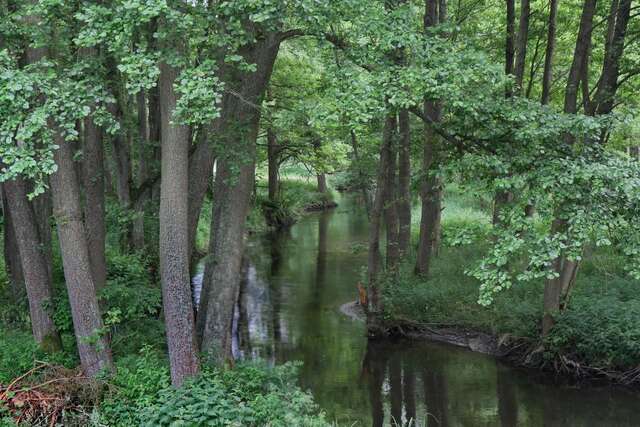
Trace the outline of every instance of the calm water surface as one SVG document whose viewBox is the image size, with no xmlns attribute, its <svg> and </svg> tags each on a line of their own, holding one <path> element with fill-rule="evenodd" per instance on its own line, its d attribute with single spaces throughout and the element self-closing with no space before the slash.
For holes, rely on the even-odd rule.
<svg viewBox="0 0 640 427">
<path fill-rule="evenodd" d="M 357 297 L 356 287 L 366 265 L 367 219 L 362 206 L 348 198 L 343 198 L 337 210 L 306 216 L 287 232 L 252 238 L 250 242 L 250 261 L 237 312 L 238 338 L 235 350 L 239 356 L 247 358 L 259 357 L 275 363 L 298 360 L 304 363 L 301 369 L 301 386 L 311 391 L 329 419 L 346 426 L 557 426 L 640 426 L 640 396 L 625 390 L 610 388 L 577 388 L 558 385 L 531 373 L 509 368 L 489 357 L 447 345 L 423 342 L 367 342 L 364 324 L 349 319 L 339 312 L 340 305 Z"/>
</svg>

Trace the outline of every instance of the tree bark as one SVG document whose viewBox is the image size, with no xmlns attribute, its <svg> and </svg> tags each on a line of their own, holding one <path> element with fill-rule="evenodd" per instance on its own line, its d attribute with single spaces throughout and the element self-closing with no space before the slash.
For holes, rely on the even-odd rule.
<svg viewBox="0 0 640 427">
<path fill-rule="evenodd" d="M 92 118 L 87 116 L 84 121 L 84 137 L 83 178 L 85 196 L 84 217 L 91 269 L 97 293 L 103 288 L 106 282 L 107 272 L 105 249 L 106 236 L 105 213 L 104 159 L 102 136 L 102 129 L 96 126 Z"/>
<path fill-rule="evenodd" d="M 357 137 L 355 131 L 351 129 L 350 133 L 354 159 L 356 163 L 358 178 L 359 182 L 358 183 L 365 205 L 366 211 L 369 217 L 371 213 L 371 200 L 368 187 L 366 174 L 365 174 L 361 165 L 361 158 L 359 152 L 359 146 Z"/>
<path fill-rule="evenodd" d="M 11 215 L 11 224 L 14 230 L 20 259 L 29 306 L 32 329 L 35 341 L 47 352 L 51 352 L 61 350 L 62 344 L 51 315 L 51 305 L 53 297 L 52 286 L 45 256 L 41 248 L 36 217 L 32 207 L 27 198 L 28 192 L 26 182 L 20 178 L 4 182 L 4 187 Z"/>
<path fill-rule="evenodd" d="M 327 188 L 326 175 L 323 173 L 317 173 L 316 178 L 317 176 L 317 191 L 320 193 L 325 193 L 327 192 Z"/>
<path fill-rule="evenodd" d="M 121 128 L 119 132 L 111 137 L 111 142 L 113 151 L 113 155 L 116 165 L 116 192 L 121 208 L 128 212 L 131 208 L 132 198 L 131 194 L 132 184 L 132 170 L 131 155 L 130 132 L 125 129 L 122 117 L 123 113 L 117 105 L 111 104 L 109 108 L 114 116 L 118 118 L 121 123 Z M 126 251 L 131 248 L 131 241 L 132 229 L 131 224 L 127 224 L 126 228 L 122 234 L 121 239 L 121 244 Z"/>
<path fill-rule="evenodd" d="M 547 36 L 547 41 L 543 76 L 542 87 L 542 92 L 541 101 L 542 105 L 548 104 L 550 100 L 551 87 L 553 80 L 553 61 L 556 43 L 556 24 L 557 18 L 558 0 L 550 0 L 550 9 L 548 21 Z"/>
<path fill-rule="evenodd" d="M 506 29 L 505 52 L 505 75 L 512 75 L 514 71 L 515 43 L 515 0 L 506 0 Z M 510 92 L 506 93 L 509 97 Z"/>
<path fill-rule="evenodd" d="M 173 113 L 176 107 L 177 99 L 173 86 L 179 71 L 164 62 L 160 64 L 160 84 L 159 92 L 161 111 L 161 165 L 160 208 L 159 214 L 160 226 L 160 272 L 162 287 L 164 313 L 172 383 L 175 387 L 180 387 L 187 378 L 198 374 L 199 368 L 195 338 L 194 315 L 190 287 L 189 261 L 188 210 L 188 177 L 190 134 L 188 126 L 172 123 Z"/>
<path fill-rule="evenodd" d="M 95 377 L 101 370 L 113 370 L 112 356 L 100 314 L 95 284 L 91 270 L 88 247 L 80 200 L 80 190 L 75 170 L 71 146 L 64 140 L 64 136 L 56 129 L 55 134 L 56 143 L 59 147 L 53 157 L 59 169 L 50 177 L 54 216 L 56 220 L 65 276 L 71 309 L 78 350 L 83 370 L 86 375 Z"/>
<path fill-rule="evenodd" d="M 522 94 L 523 81 L 526 62 L 526 58 L 528 39 L 530 11 L 530 0 L 521 0 L 521 5 L 518 34 L 517 43 L 515 69 L 515 73 L 517 90 Z"/>
<path fill-rule="evenodd" d="M 202 338 L 202 351 L 216 355 L 219 361 L 232 361 L 231 336 L 233 309 L 239 293 L 241 259 L 244 248 L 244 233 L 254 181 L 256 144 L 260 119 L 259 106 L 264 98 L 282 38 L 280 34 L 268 32 L 255 42 L 244 47 L 241 52 L 247 62 L 256 64 L 256 71 L 252 73 L 233 69 L 229 70 L 224 79 L 230 89 L 224 96 L 219 131 L 221 145 L 234 148 L 219 156 L 214 191 L 214 202 L 210 243 L 211 258 L 206 267 L 204 288 L 198 315 L 198 333 Z"/>
<path fill-rule="evenodd" d="M 140 91 L 137 96 L 137 108 L 138 130 L 137 146 L 138 152 L 138 162 L 137 183 L 138 189 L 149 178 L 149 172 L 147 151 L 149 143 L 149 132 L 147 108 L 146 95 L 144 91 Z M 145 248 L 145 230 L 144 226 L 145 220 L 145 209 L 148 198 L 148 191 L 144 191 L 136 200 L 135 205 L 136 216 L 133 221 L 132 236 L 132 244 L 134 249 L 141 250 Z"/>
<path fill-rule="evenodd" d="M 423 152 L 421 195 L 422 201 L 420 231 L 415 271 L 417 275 L 428 276 L 432 258 L 438 247 L 440 238 L 442 195 L 441 183 L 433 173 L 436 165 L 438 138 L 429 124 L 425 124 L 425 138 Z M 440 106 L 428 101 L 425 105 L 425 113 L 435 122 L 440 121 Z"/>
<path fill-rule="evenodd" d="M 610 41 L 606 44 L 604 60 L 601 75 L 596 93 L 594 97 L 594 102 L 597 106 L 595 110 L 597 115 L 602 115 L 610 113 L 613 109 L 615 96 L 618 88 L 618 80 L 620 72 L 620 63 L 624 50 L 625 38 L 630 17 L 631 4 L 631 0 L 620 0 L 618 5 L 614 29 Z M 604 142 L 604 134 L 600 141 Z"/>
<path fill-rule="evenodd" d="M 570 114 L 575 114 L 577 111 L 577 98 L 582 69 L 586 62 L 585 60 L 590 50 L 593 19 L 596 8 L 596 0 L 584 0 L 583 7 L 573 59 L 569 74 L 565 91 L 564 108 L 564 112 Z"/>
<path fill-rule="evenodd" d="M 11 291 L 14 303 L 19 303 L 23 298 L 25 294 L 25 283 L 15 230 L 13 222 L 12 214 L 6 192 L 6 184 L 3 188 L 2 200 L 3 216 L 3 243 L 5 267 L 11 287 Z"/>
<path fill-rule="evenodd" d="M 277 199 L 279 191 L 279 151 L 278 142 L 276 136 L 271 127 L 267 127 L 267 145 L 268 173 L 268 197 L 271 202 L 275 202 Z"/>
<path fill-rule="evenodd" d="M 420 189 L 421 197 L 421 219 L 415 270 L 416 275 L 427 276 L 429 272 L 432 257 L 437 251 L 440 240 L 442 185 L 440 181 L 434 174 L 437 164 L 437 151 L 438 139 L 430 123 L 425 123 L 422 162 L 422 173 Z M 428 0 L 425 5 L 424 25 L 425 29 L 438 24 L 438 15 L 436 0 Z M 435 124 L 441 120 L 441 107 L 440 102 L 424 101 L 424 114 Z M 513 56 L 510 63 L 513 64 Z"/>
<path fill-rule="evenodd" d="M 382 328 L 380 324 L 380 316 L 382 309 L 382 302 L 380 297 L 379 280 L 379 274 L 382 267 L 382 258 L 380 250 L 380 239 L 382 220 L 387 193 L 386 190 L 386 185 L 388 181 L 389 165 L 391 157 L 391 147 L 395 126 L 395 120 L 392 114 L 388 114 L 385 120 L 382 142 L 380 149 L 379 169 L 376 184 L 376 189 L 370 217 L 368 252 L 368 285 L 367 294 L 368 306 L 366 307 L 367 315 L 367 325 L 370 336 L 380 335 L 382 332 Z"/>
<path fill-rule="evenodd" d="M 38 232 L 41 249 L 45 258 L 50 283 L 53 283 L 53 261 L 52 238 L 51 218 L 53 217 L 51 195 L 50 191 L 33 198 L 32 203 L 38 228 Z"/>
<path fill-rule="evenodd" d="M 385 197 L 384 214 L 386 230 L 386 266 L 389 272 L 396 271 L 400 256 L 398 243 L 399 235 L 398 224 L 399 226 L 396 187 L 396 176 L 398 152 L 397 151 L 397 118 L 395 114 L 388 113 L 392 115 L 388 120 L 392 130 L 390 141 L 388 145 L 389 149 L 389 158 L 387 164 L 386 182 L 384 184 Z"/>
<path fill-rule="evenodd" d="M 189 258 L 191 266 L 196 246 L 196 237 L 198 224 L 204 201 L 207 191 L 213 184 L 213 169 L 215 162 L 215 154 L 210 139 L 210 131 L 209 126 L 205 126 L 200 131 L 198 135 L 198 143 L 189 161 L 189 210 L 188 214 L 189 236 Z"/>
<path fill-rule="evenodd" d="M 400 136 L 399 153 L 398 184 L 398 214 L 399 224 L 398 247 L 400 252 L 400 256 L 403 257 L 410 252 L 411 234 L 411 170 L 410 166 L 411 150 L 411 140 L 409 115 L 407 110 L 401 110 L 398 117 L 399 123 L 399 132 Z"/>
</svg>

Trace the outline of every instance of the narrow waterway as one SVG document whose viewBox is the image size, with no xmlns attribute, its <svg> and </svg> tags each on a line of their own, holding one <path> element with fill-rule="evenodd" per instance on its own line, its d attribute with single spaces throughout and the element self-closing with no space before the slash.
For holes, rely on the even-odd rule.
<svg viewBox="0 0 640 427">
<path fill-rule="evenodd" d="M 237 344 L 235 350 L 240 357 L 265 359 L 274 363 L 302 360 L 301 385 L 311 391 L 330 420 L 345 426 L 378 426 L 399 425 L 422 426 L 640 426 L 640 395 L 617 388 L 579 388 L 557 385 L 545 376 L 506 367 L 493 358 L 447 345 L 422 342 L 368 342 L 363 324 L 340 314 L 339 305 L 356 298 L 358 281 L 362 280 L 366 263 L 367 221 L 363 206 L 345 196 L 336 210 L 306 216 L 288 231 L 266 236 L 254 236 L 249 243 L 250 261 L 237 315 Z"/>
</svg>

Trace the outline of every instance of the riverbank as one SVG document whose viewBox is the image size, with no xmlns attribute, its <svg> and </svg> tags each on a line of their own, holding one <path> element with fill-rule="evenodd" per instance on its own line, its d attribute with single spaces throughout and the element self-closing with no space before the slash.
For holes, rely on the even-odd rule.
<svg viewBox="0 0 640 427">
<path fill-rule="evenodd" d="M 605 379 L 615 382 L 635 385 L 640 383 L 640 282 L 627 275 L 623 258 L 614 252 L 598 248 L 588 248 L 585 252 L 571 299 L 567 308 L 557 316 L 557 323 L 548 337 L 541 341 L 540 323 L 542 316 L 543 281 L 533 281 L 499 292 L 490 306 L 478 305 L 479 283 L 467 274 L 481 259 L 488 248 L 488 235 L 490 231 L 490 198 L 468 193 L 453 184 L 445 191 L 443 218 L 443 243 L 438 255 L 433 261 L 429 279 L 415 277 L 411 262 L 401 266 L 397 276 L 382 278 L 384 298 L 384 320 L 390 333 L 411 338 L 425 338 L 465 346 L 474 350 L 480 346 L 484 352 L 509 360 L 511 364 L 555 372 L 577 380 Z M 419 228 L 414 222 L 414 233 Z"/>
<path fill-rule="evenodd" d="M 338 207 L 333 189 L 329 188 L 324 192 L 319 192 L 315 183 L 308 178 L 297 176 L 292 176 L 280 181 L 278 198 L 276 202 L 270 201 L 267 194 L 268 186 L 266 181 L 258 181 L 256 185 L 256 196 L 252 204 L 247 221 L 247 231 L 251 234 L 260 234 L 292 226 L 306 214 L 332 209 Z M 208 250 L 209 231 L 211 222 L 212 204 L 211 198 L 207 197 L 204 202 L 202 211 L 198 225 L 196 237 L 196 248 L 200 255 L 206 254 Z"/>
</svg>

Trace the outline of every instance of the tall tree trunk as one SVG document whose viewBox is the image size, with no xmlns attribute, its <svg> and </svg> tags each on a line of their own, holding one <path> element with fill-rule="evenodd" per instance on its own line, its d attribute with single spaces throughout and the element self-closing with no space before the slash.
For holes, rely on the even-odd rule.
<svg viewBox="0 0 640 427">
<path fill-rule="evenodd" d="M 386 181 L 384 184 L 385 190 L 384 203 L 384 214 L 386 230 L 386 266 L 389 271 L 396 271 L 399 260 L 399 247 L 398 242 L 399 236 L 398 223 L 399 225 L 397 204 L 396 185 L 397 157 L 398 159 L 397 144 L 397 119 L 394 113 L 389 120 L 392 127 L 392 133 L 389 145 L 389 159 L 387 163 L 387 168 Z"/>
<path fill-rule="evenodd" d="M 242 52 L 247 62 L 256 64 L 256 71 L 252 73 L 239 70 L 229 70 L 224 79 L 228 87 L 238 92 L 239 97 L 230 91 L 224 96 L 220 121 L 219 133 L 223 146 L 235 148 L 219 156 L 214 189 L 214 202 L 210 243 L 211 258 L 206 267 L 203 294 L 198 315 L 198 335 L 202 337 L 202 351 L 211 353 L 215 350 L 220 361 L 232 361 L 231 334 L 233 311 L 239 292 L 241 260 L 244 249 L 244 232 L 254 183 L 256 143 L 260 118 L 260 109 L 254 107 L 262 103 L 282 39 L 279 33 L 266 33 L 259 40 L 244 47 Z"/>
<path fill-rule="evenodd" d="M 423 153 L 421 196 L 422 201 L 420 230 L 415 273 L 426 277 L 429 273 L 432 258 L 438 247 L 439 243 L 442 202 L 442 185 L 434 174 L 437 161 L 437 152 L 438 138 L 430 125 L 425 123 L 425 137 Z M 425 113 L 435 122 L 440 121 L 440 106 L 431 102 L 425 102 Z"/>
<path fill-rule="evenodd" d="M 52 232 L 51 221 L 53 214 L 52 207 L 51 192 L 45 192 L 32 200 L 33 207 L 38 227 L 38 234 L 40 242 L 40 246 L 46 262 L 49 280 L 53 284 L 53 261 L 52 238 Z"/>
<path fill-rule="evenodd" d="M 161 109 L 161 187 L 159 219 L 160 223 L 160 272 L 162 287 L 164 314 L 171 372 L 172 384 L 179 388 L 187 378 L 198 373 L 199 369 L 195 338 L 194 315 L 190 287 L 189 261 L 188 210 L 188 177 L 190 132 L 187 126 L 172 123 L 173 113 L 176 107 L 177 99 L 173 86 L 178 74 L 178 70 L 163 62 L 160 67 L 161 71 L 159 92 Z"/>
<path fill-rule="evenodd" d="M 96 376 L 101 370 L 113 370 L 111 353 L 101 317 L 89 257 L 89 253 L 80 200 L 80 190 L 75 170 L 71 146 L 64 140 L 64 136 L 56 129 L 55 141 L 59 148 L 55 151 L 54 159 L 58 167 L 57 171 L 50 177 L 54 216 L 56 220 L 65 276 L 71 309 L 78 350 L 83 370 L 87 376 Z"/>
<path fill-rule="evenodd" d="M 189 210 L 188 214 L 189 236 L 189 255 L 190 265 L 193 265 L 193 257 L 196 247 L 196 239 L 198 223 L 207 191 L 212 185 L 213 181 L 213 170 L 215 162 L 215 154 L 210 139 L 210 126 L 204 126 L 199 132 L 197 137 L 198 143 L 189 161 Z M 212 133 L 217 131 L 214 129 Z"/>
<path fill-rule="evenodd" d="M 619 74 L 619 62 L 623 52 L 626 30 L 630 16 L 631 0 L 621 0 L 613 3 L 611 7 L 611 13 L 616 14 L 615 24 L 610 19 L 605 44 L 605 56 L 596 94 L 593 102 L 596 107 L 587 112 L 598 115 L 611 113 L 613 107 L 613 102 L 617 89 Z M 543 326 L 543 336 L 547 336 L 555 323 L 555 314 L 566 307 L 571 289 L 575 283 L 579 262 L 568 258 L 566 254 L 562 254 L 552 262 L 552 267 L 557 277 L 549 280 L 545 283 Z M 595 0 L 585 0 L 574 56 L 565 94 L 565 113 L 573 113 L 577 112 L 577 90 L 578 82 L 584 74 L 585 68 L 588 64 L 588 56 L 590 52 L 592 23 L 595 10 Z M 567 227 L 567 221 L 557 218 L 553 223 L 552 234 L 565 232 Z M 602 134 L 601 141 L 605 140 Z"/>
<path fill-rule="evenodd" d="M 327 187 L 326 176 L 325 174 L 321 172 L 322 173 L 317 173 L 316 178 L 317 176 L 317 191 L 320 193 L 326 193 L 327 191 Z"/>
<path fill-rule="evenodd" d="M 375 336 L 382 333 L 382 328 L 379 323 L 382 309 L 379 284 L 379 276 L 382 265 L 382 258 L 380 250 L 380 237 L 386 194 L 386 185 L 388 181 L 389 165 L 391 157 L 391 147 L 395 126 L 395 120 L 392 114 L 388 114 L 385 121 L 382 143 L 380 149 L 379 169 L 376 184 L 376 190 L 370 216 L 369 238 L 368 249 L 368 285 L 367 294 L 368 306 L 366 307 L 367 315 L 367 326 L 370 335 Z"/>
<path fill-rule="evenodd" d="M 564 108 L 564 112 L 570 114 L 575 114 L 577 111 L 577 104 L 578 88 L 580 81 L 581 73 L 584 66 L 590 49 L 593 20 L 596 8 L 596 0 L 584 0 L 582 12 L 575 49 L 565 91 Z"/>
<path fill-rule="evenodd" d="M 271 127 L 267 127 L 267 148 L 268 170 L 268 197 L 271 202 L 275 202 L 277 200 L 279 189 L 279 148 L 276 136 Z"/>
<path fill-rule="evenodd" d="M 618 80 L 620 73 L 620 63 L 624 50 L 625 38 L 630 17 L 631 4 L 631 0 L 619 0 L 613 33 L 606 45 L 605 54 L 601 75 L 596 93 L 594 97 L 594 103 L 597 105 L 595 111 L 597 115 L 602 115 L 610 113 L 613 109 L 615 96 L 618 88 Z M 604 133 L 600 141 L 604 142 Z"/>
<path fill-rule="evenodd" d="M 121 208 L 128 212 L 131 208 L 132 198 L 131 192 L 132 186 L 131 139 L 130 131 L 125 128 L 123 121 L 123 113 L 117 105 L 110 104 L 109 108 L 114 116 L 119 118 L 121 124 L 121 128 L 119 132 L 111 137 L 111 142 L 113 155 L 116 165 L 115 171 L 116 175 L 116 191 Z M 124 249 L 130 249 L 132 230 L 131 224 L 127 224 L 126 228 L 121 235 L 121 243 Z"/>
<path fill-rule="evenodd" d="M 88 116 L 84 121 L 84 136 L 83 179 L 85 196 L 84 217 L 91 269 L 97 293 L 103 288 L 106 282 L 107 272 L 105 249 L 106 234 L 105 215 L 104 158 L 102 135 L 102 129 L 96 126 L 92 118 Z"/>
<path fill-rule="evenodd" d="M 573 59 L 569 74 L 565 91 L 564 112 L 568 114 L 575 114 L 577 110 L 577 100 L 578 88 L 584 67 L 588 64 L 588 57 L 590 49 L 593 20 L 596 9 L 596 0 L 585 0 L 583 7 Z M 575 279 L 575 272 L 578 266 L 575 262 L 567 259 L 564 253 L 553 260 L 551 266 L 557 277 L 546 281 L 544 290 L 543 307 L 542 332 L 543 337 L 548 335 L 555 323 L 555 317 L 561 308 L 563 297 L 563 288 L 569 288 Z M 551 230 L 552 235 L 566 231 L 567 222 L 556 215 Z M 568 134 L 565 141 L 572 144 L 573 138 Z"/>
<path fill-rule="evenodd" d="M 437 250 L 440 240 L 440 234 L 442 195 L 442 183 L 434 174 L 437 164 L 437 151 L 438 139 L 430 123 L 425 123 L 424 134 L 421 183 L 420 187 L 421 199 L 421 219 L 415 271 L 416 274 L 424 276 L 428 275 L 432 257 Z M 427 0 L 425 4 L 424 25 L 426 29 L 438 24 L 438 5 L 436 0 Z M 440 102 L 424 101 L 424 114 L 435 124 L 441 120 L 441 107 Z M 513 63 L 513 57 L 510 62 Z"/>
<path fill-rule="evenodd" d="M 21 179 L 17 179 L 5 182 L 4 187 L 11 215 L 11 222 L 14 230 L 24 278 L 24 282 L 29 303 L 30 315 L 33 334 L 36 342 L 47 352 L 59 351 L 62 347 L 60 337 L 55 327 L 50 310 L 53 297 L 52 286 L 45 256 L 42 250 L 38 233 L 38 227 L 34 211 L 27 198 L 28 192 L 26 183 Z"/>
<path fill-rule="evenodd" d="M 548 104 L 550 100 L 551 87 L 553 80 L 553 61 L 556 43 L 556 27 L 558 4 L 558 0 L 550 0 L 550 9 L 548 21 L 547 36 L 547 41 L 543 77 L 541 103 L 544 105 Z"/>
<path fill-rule="evenodd" d="M 6 192 L 6 184 L 3 188 L 2 200 L 3 216 L 3 244 L 5 267 L 11 287 L 11 291 L 14 303 L 20 302 L 25 294 L 25 283 L 15 230 L 13 222 L 12 214 Z"/>
<path fill-rule="evenodd" d="M 140 188 L 145 183 L 149 176 L 149 169 L 147 151 L 149 144 L 149 132 L 147 108 L 146 96 L 145 92 L 141 90 L 136 96 L 137 106 L 138 132 L 137 144 L 138 158 L 137 187 Z M 141 250 L 145 248 L 145 231 L 144 227 L 145 219 L 145 209 L 148 198 L 149 191 L 144 191 L 138 197 L 135 202 L 135 206 L 136 216 L 133 221 L 132 238 L 132 244 L 134 249 Z"/>
<path fill-rule="evenodd" d="M 515 41 L 515 0 L 506 0 L 507 6 L 507 20 L 505 54 L 505 74 L 509 75 L 516 74 L 516 82 L 517 90 L 521 91 L 522 81 L 522 76 L 517 75 L 520 72 L 519 65 L 522 69 L 522 75 L 524 75 L 524 67 L 526 56 L 526 46 L 528 34 L 529 18 L 529 12 L 525 9 L 526 14 L 520 13 L 520 28 L 518 32 L 518 42 L 519 48 L 517 52 L 516 65 L 514 69 L 514 57 L 516 56 Z M 512 200 L 513 196 L 509 191 L 497 191 L 493 199 L 493 226 L 497 225 L 500 221 L 500 212 L 504 206 Z M 508 88 L 505 93 L 505 97 L 509 98 L 513 95 L 513 91 Z M 521 9 L 529 8 L 529 0 L 522 0 L 524 7 Z M 522 35 L 524 28 L 522 20 L 526 18 L 526 34 Z M 524 48 L 519 45 L 524 42 Z"/>
<path fill-rule="evenodd" d="M 398 210 L 399 227 L 398 244 L 400 255 L 403 257 L 410 252 L 411 234 L 411 171 L 410 167 L 411 149 L 411 140 L 409 116 L 408 111 L 403 109 L 399 113 L 399 132 L 400 136 L 399 143 L 398 191 L 398 200 L 397 204 Z"/>
<path fill-rule="evenodd" d="M 505 75 L 512 75 L 514 72 L 515 44 L 515 0 L 506 0 L 506 28 L 505 51 Z M 506 93 L 509 97 L 510 92 Z"/>
<path fill-rule="evenodd" d="M 530 11 L 530 0 L 521 0 L 521 6 L 519 24 L 517 43 L 515 69 L 516 85 L 520 93 L 522 93 L 523 81 L 526 62 L 526 58 L 528 39 Z"/>
<path fill-rule="evenodd" d="M 368 216 L 370 216 L 371 210 L 371 202 L 366 175 L 363 170 L 361 164 L 361 158 L 359 152 L 359 145 L 357 137 L 355 131 L 351 130 L 350 132 L 353 154 L 357 169 L 358 179 L 358 185 L 360 189 L 365 205 L 366 211 Z"/>
</svg>

